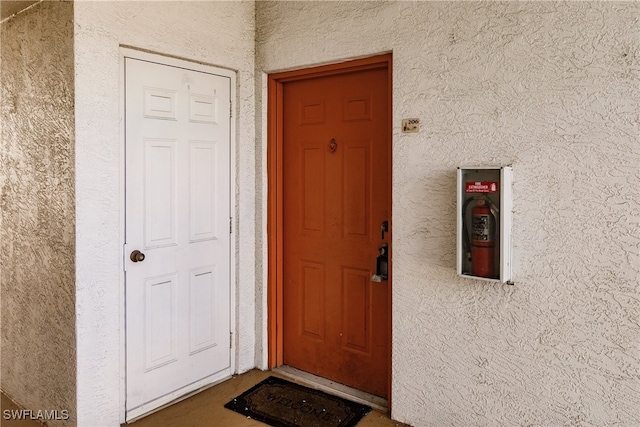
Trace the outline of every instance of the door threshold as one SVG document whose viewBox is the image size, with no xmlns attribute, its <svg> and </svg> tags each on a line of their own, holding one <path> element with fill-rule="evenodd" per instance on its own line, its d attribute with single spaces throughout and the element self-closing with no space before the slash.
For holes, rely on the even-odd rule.
<svg viewBox="0 0 640 427">
<path fill-rule="evenodd" d="M 287 365 L 282 365 L 273 369 L 273 371 L 300 382 L 334 395 L 351 400 L 355 402 L 371 406 L 373 408 L 383 412 L 388 412 L 388 401 L 383 398 L 336 382 L 292 367 Z"/>
</svg>

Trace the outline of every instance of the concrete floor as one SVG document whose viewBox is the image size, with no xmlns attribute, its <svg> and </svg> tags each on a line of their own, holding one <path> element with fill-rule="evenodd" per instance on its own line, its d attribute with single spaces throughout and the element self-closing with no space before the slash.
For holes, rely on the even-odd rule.
<svg viewBox="0 0 640 427">
<path fill-rule="evenodd" d="M 269 376 L 273 375 L 287 378 L 282 374 L 275 372 L 253 370 L 241 375 L 233 377 L 196 395 L 170 406 L 132 423 L 123 426 L 138 427 L 215 427 L 219 426 L 230 427 L 265 427 L 265 424 L 255 421 L 233 411 L 224 408 L 224 404 Z M 392 421 L 387 414 L 376 410 L 373 410 L 363 418 L 357 427 L 380 427 L 407 426 L 398 422 Z M 43 427 L 39 423 L 32 421 L 9 421 L 2 419 L 0 423 L 3 427 Z M 18 409 L 15 405 L 3 395 L 1 409 Z"/>
</svg>

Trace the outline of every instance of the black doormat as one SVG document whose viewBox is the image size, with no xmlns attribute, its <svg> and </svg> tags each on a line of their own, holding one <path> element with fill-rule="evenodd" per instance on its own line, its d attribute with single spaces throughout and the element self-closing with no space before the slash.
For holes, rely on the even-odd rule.
<svg viewBox="0 0 640 427">
<path fill-rule="evenodd" d="M 296 384 L 274 376 L 271 376 L 227 403 L 225 407 L 249 417 L 275 427 L 354 427 L 372 408 L 356 403 L 313 389 Z"/>
</svg>

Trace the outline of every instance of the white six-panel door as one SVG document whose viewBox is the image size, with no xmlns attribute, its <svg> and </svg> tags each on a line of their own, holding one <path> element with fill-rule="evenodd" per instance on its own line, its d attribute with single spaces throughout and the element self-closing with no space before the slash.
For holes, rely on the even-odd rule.
<svg viewBox="0 0 640 427">
<path fill-rule="evenodd" d="M 125 58 L 126 227 L 125 262 L 126 382 L 126 419 L 130 420 L 230 374 L 230 81 L 227 77 L 129 58 Z M 130 259 L 133 251 L 139 251 L 138 259 Z"/>
</svg>

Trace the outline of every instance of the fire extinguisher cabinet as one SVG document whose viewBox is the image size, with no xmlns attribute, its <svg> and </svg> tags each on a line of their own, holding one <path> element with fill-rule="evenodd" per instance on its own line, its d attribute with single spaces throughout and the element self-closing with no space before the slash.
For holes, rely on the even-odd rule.
<svg viewBox="0 0 640 427">
<path fill-rule="evenodd" d="M 511 237 L 512 213 L 512 169 L 508 166 L 501 167 L 459 167 L 457 171 L 457 271 L 460 276 L 481 280 L 512 284 Z"/>
</svg>

